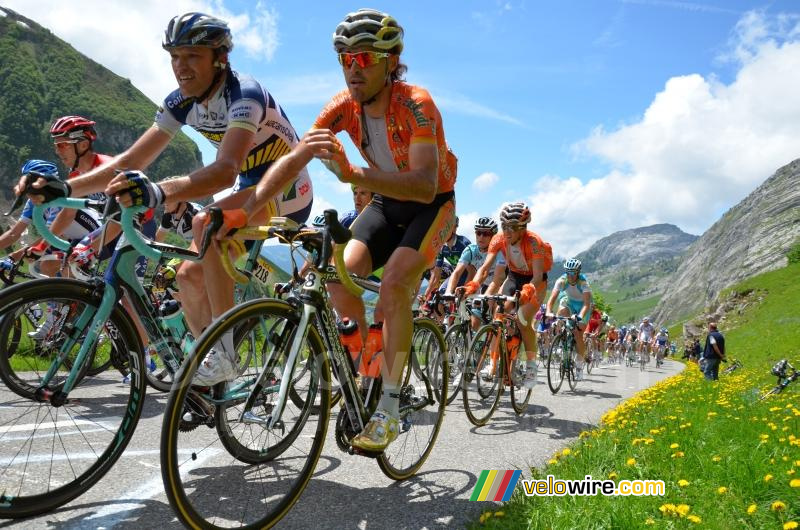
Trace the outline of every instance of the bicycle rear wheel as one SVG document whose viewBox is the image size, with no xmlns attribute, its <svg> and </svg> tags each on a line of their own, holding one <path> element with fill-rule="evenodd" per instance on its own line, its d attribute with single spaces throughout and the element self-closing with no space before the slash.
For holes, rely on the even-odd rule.
<svg viewBox="0 0 800 530">
<path fill-rule="evenodd" d="M 500 348 L 499 340 L 505 340 L 499 330 L 490 323 L 480 328 L 476 333 L 470 346 L 465 372 L 462 392 L 465 411 L 470 422 L 477 426 L 485 425 L 498 406 L 502 389 L 498 375 L 501 367 L 496 367 L 496 374 L 489 374 L 492 348 Z"/>
<path fill-rule="evenodd" d="M 449 382 L 447 404 L 450 405 L 460 393 L 462 382 L 465 362 L 468 353 L 469 339 L 467 328 L 463 325 L 457 325 L 451 327 L 444 336 L 445 346 L 447 354 L 449 367 Z"/>
<path fill-rule="evenodd" d="M 133 434 L 143 408 L 145 385 L 142 376 L 142 348 L 130 318 L 116 307 L 108 320 L 120 331 L 113 340 L 113 348 L 126 352 L 133 374 L 128 385 L 120 386 L 118 378 L 103 373 L 94 378 L 80 379 L 66 398 L 60 392 L 69 372 L 61 362 L 48 386 L 48 397 L 38 390 L 48 369 L 54 366 L 60 353 L 74 357 L 82 344 L 79 317 L 95 313 L 98 302 L 91 286 L 82 282 L 64 279 L 48 279 L 29 282 L 4 290 L 0 296 L 0 315 L 14 314 L 24 306 L 53 304 L 56 309 L 67 308 L 62 322 L 55 324 L 46 349 L 36 349 L 26 335 L 20 343 L 17 351 L 10 359 L 0 341 L 0 376 L 7 385 L 0 388 L 0 443 L 7 458 L 0 459 L 0 518 L 20 518 L 43 513 L 65 504 L 91 488 L 111 467 L 122 454 Z M 77 338 L 68 349 L 67 333 Z M 87 368 L 92 359 L 87 357 L 83 365 Z M 82 325 L 88 328 L 90 322 L 84 320 Z"/>
<path fill-rule="evenodd" d="M 547 367 L 547 372 L 548 386 L 553 394 L 558 393 L 562 385 L 565 376 L 564 365 L 564 347 L 565 339 L 563 335 L 559 335 L 552 340 L 548 354 Z"/>
<path fill-rule="evenodd" d="M 448 359 L 445 353 L 445 341 L 439 326 L 435 321 L 425 318 L 416 318 L 414 322 L 414 327 L 411 351 L 401 379 L 402 383 L 400 402 L 400 431 L 396 440 L 392 442 L 378 458 L 377 463 L 385 475 L 395 480 L 403 480 L 414 475 L 427 459 L 435 443 L 443 421 L 448 393 Z"/>
<path fill-rule="evenodd" d="M 194 352 L 185 360 L 167 404 L 161 436 L 161 460 L 162 476 L 168 499 L 180 521 L 190 528 L 225 528 L 232 527 L 267 528 L 277 523 L 300 497 L 313 473 L 322 451 L 330 413 L 330 370 L 323 342 L 315 326 L 308 325 L 296 362 L 305 360 L 305 367 L 295 366 L 291 385 L 300 396 L 300 407 L 288 395 L 279 421 L 270 427 L 268 423 L 275 409 L 283 371 L 277 368 L 288 352 L 278 351 L 269 343 L 270 331 L 277 321 L 284 321 L 280 328 L 293 335 L 298 330 L 299 314 L 293 307 L 279 300 L 263 299 L 245 303 L 230 310 L 198 338 Z M 185 432 L 187 401 L 192 394 L 190 385 L 199 363 L 225 332 L 241 328 L 253 330 L 260 343 L 252 364 L 232 382 L 218 384 L 213 391 L 223 403 L 215 411 L 216 421 L 208 427 L 202 424 L 191 432 Z M 256 368 L 266 363 L 269 375 L 262 386 L 254 388 Z M 254 399 L 250 417 L 242 418 L 243 406 L 248 398 Z M 319 414 L 310 414 L 311 407 L 317 407 Z M 302 372 L 302 379 L 294 382 L 294 376 Z"/>
</svg>

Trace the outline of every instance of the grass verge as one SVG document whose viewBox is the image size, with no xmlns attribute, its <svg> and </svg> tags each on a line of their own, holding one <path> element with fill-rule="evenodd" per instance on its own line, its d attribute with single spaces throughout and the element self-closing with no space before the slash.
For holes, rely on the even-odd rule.
<svg viewBox="0 0 800 530">
<path fill-rule="evenodd" d="M 745 367 L 715 383 L 707 382 L 692 364 L 682 373 L 641 392 L 604 415 L 598 428 L 582 434 L 577 442 L 553 456 L 545 468 L 532 470 L 533 478 L 582 479 L 588 474 L 595 479 L 636 479 L 663 480 L 666 487 L 665 496 L 619 497 L 592 496 L 526 497 L 520 482 L 510 502 L 486 512 L 474 526 L 530 528 L 689 528 L 800 528 L 800 383 L 789 387 L 784 393 L 759 402 L 759 394 L 776 383 L 768 370 L 777 359 L 786 358 L 800 368 L 800 281 L 800 263 L 785 268 L 755 277 L 733 288 L 742 291 L 754 288 L 765 294 L 758 303 L 729 319 L 721 330 L 726 336 L 728 356 L 740 359 Z"/>
</svg>

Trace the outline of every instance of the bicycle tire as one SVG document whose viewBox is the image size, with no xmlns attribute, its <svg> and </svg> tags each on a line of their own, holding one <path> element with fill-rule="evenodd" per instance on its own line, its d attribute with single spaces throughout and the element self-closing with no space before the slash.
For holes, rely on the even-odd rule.
<svg viewBox="0 0 800 530">
<path fill-rule="evenodd" d="M 143 362 L 141 344 L 129 316 L 119 308 L 115 308 L 109 318 L 120 331 L 116 346 L 129 354 L 129 363 L 134 369 L 127 391 L 121 392 L 117 378 L 95 378 L 91 385 L 76 384 L 63 404 L 57 407 L 52 400 L 39 401 L 10 394 L 9 389 L 0 388 L 0 422 L 5 425 L 15 425 L 18 429 L 15 436 L 4 438 L 4 452 L 15 456 L 0 469 L 0 518 L 20 518 L 41 514 L 63 505 L 84 493 L 105 475 L 122 454 L 132 437 L 142 412 L 145 392 L 144 379 L 140 376 Z M 23 304 L 69 301 L 84 307 L 96 307 L 99 302 L 91 286 L 83 282 L 67 279 L 43 279 L 14 286 L 0 293 L 0 314 L 6 314 Z M 36 389 L 31 378 L 38 377 L 35 370 L 33 374 L 16 372 L 17 383 L 29 389 Z M 6 381 L 10 364 L 8 355 L 0 355 L 0 373 Z M 53 389 L 61 388 L 66 375 L 63 370 L 55 373 Z M 48 477 L 43 480 L 24 481 L 26 477 Z M 18 477 L 20 481 L 18 486 L 8 484 Z M 32 430 L 19 428 L 32 424 L 36 426 Z M 9 420 L 11 414 L 19 414 L 18 418 Z M 13 447 L 14 443 L 20 446 L 17 452 Z M 50 458 L 29 458 L 44 455 Z"/>
<path fill-rule="evenodd" d="M 498 373 L 501 367 L 497 365 L 495 375 L 488 382 L 484 381 L 481 373 L 483 369 L 490 365 L 492 344 L 499 340 L 503 340 L 502 333 L 493 324 L 486 324 L 477 331 L 471 343 L 466 365 L 475 371 L 470 378 L 465 376 L 462 395 L 465 412 L 470 422 L 476 426 L 485 425 L 491 417 L 498 406 L 502 389 L 499 379 Z M 501 364 L 500 358 L 497 364 Z"/>
<path fill-rule="evenodd" d="M 447 405 L 453 404 L 453 402 L 460 393 L 463 377 L 465 361 L 468 353 L 469 339 L 468 332 L 465 325 L 460 324 L 449 328 L 444 336 L 445 345 L 448 356 L 449 376 Z"/>
<path fill-rule="evenodd" d="M 169 502 L 181 522 L 190 528 L 218 528 L 231 523 L 247 528 L 269 528 L 278 522 L 299 499 L 314 471 L 325 441 L 330 411 L 330 368 L 323 341 L 313 324 L 307 328 L 303 346 L 309 349 L 310 375 L 309 394 L 303 402 L 307 405 L 319 405 L 318 415 L 308 414 L 308 408 L 296 410 L 288 398 L 282 419 L 296 418 L 298 432 L 292 429 L 293 442 L 280 450 L 273 451 L 269 460 L 251 465 L 228 453 L 220 437 L 220 431 L 200 426 L 183 437 L 184 402 L 191 389 L 191 382 L 204 353 L 212 347 L 226 330 L 253 319 L 265 321 L 265 329 L 270 328 L 267 319 L 289 320 L 298 318 L 296 309 L 283 301 L 272 299 L 261 299 L 242 304 L 231 309 L 201 335 L 192 354 L 186 358 L 167 403 L 161 435 L 161 461 L 162 477 Z M 242 435 L 248 436 L 265 451 L 278 447 L 265 425 L 256 423 L 243 424 Z M 227 386 L 222 382 L 214 390 L 218 393 Z M 261 480 L 265 483 L 253 485 L 249 482 Z M 267 409 L 257 410 L 253 412 L 265 413 Z"/>
<path fill-rule="evenodd" d="M 404 480 L 414 475 L 425 462 L 433 449 L 444 419 L 448 393 L 449 377 L 448 357 L 445 353 L 445 344 L 444 337 L 438 323 L 429 318 L 416 318 L 414 322 L 411 348 L 401 381 L 403 382 L 400 393 L 400 432 L 398 436 L 377 459 L 378 466 L 385 475 L 394 480 Z"/>
<path fill-rule="evenodd" d="M 565 343 L 566 356 L 567 360 L 565 369 L 568 383 L 571 391 L 574 391 L 577 387 L 578 380 L 576 379 L 577 369 L 577 360 L 578 354 L 575 341 L 568 336 Z M 584 361 L 584 365 L 589 364 Z"/>
<path fill-rule="evenodd" d="M 548 353 L 547 368 L 547 372 L 548 386 L 552 394 L 557 394 L 562 386 L 565 374 L 564 369 L 564 346 L 565 338 L 562 333 L 554 338 L 550 345 L 550 349 Z"/>
<path fill-rule="evenodd" d="M 523 385 L 523 380 L 527 370 L 526 358 L 524 360 L 524 352 L 519 351 L 517 357 L 511 364 L 511 368 L 508 370 L 512 408 L 517 416 L 523 415 L 527 410 L 528 406 L 533 390 L 532 388 L 528 388 Z"/>
</svg>

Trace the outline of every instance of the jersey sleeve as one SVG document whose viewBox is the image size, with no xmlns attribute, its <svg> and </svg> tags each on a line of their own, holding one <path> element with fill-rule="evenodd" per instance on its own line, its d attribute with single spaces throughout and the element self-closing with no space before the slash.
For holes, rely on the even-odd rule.
<svg viewBox="0 0 800 530">
<path fill-rule="evenodd" d="M 411 99 L 408 101 L 407 106 L 411 114 L 412 134 L 410 144 L 423 143 L 436 144 L 437 129 L 441 126 L 441 116 L 429 92 L 419 87 L 415 87 Z"/>
<path fill-rule="evenodd" d="M 504 257 L 505 240 L 503 234 L 497 234 L 492 237 L 489 245 L 488 252 L 491 253 L 501 253 Z"/>
<path fill-rule="evenodd" d="M 179 131 L 183 124 L 175 118 L 175 117 L 170 111 L 167 106 L 167 100 L 158 109 L 156 113 L 154 124 L 155 127 L 171 136 L 173 136 Z"/>
<path fill-rule="evenodd" d="M 229 117 L 228 128 L 242 128 L 253 133 L 257 132 L 262 117 L 264 113 L 264 109 L 263 105 L 254 99 L 244 98 L 232 103 L 229 109 Z"/>
<path fill-rule="evenodd" d="M 471 264 L 473 257 L 473 252 L 471 246 L 467 246 L 462 252 L 457 263 L 461 263 L 467 265 Z"/>
<path fill-rule="evenodd" d="M 21 214 L 19 220 L 20 221 L 26 224 L 30 224 L 32 220 L 33 210 L 33 203 L 28 199 L 25 204 Z"/>
<path fill-rule="evenodd" d="M 352 107 L 349 92 L 345 90 L 339 93 L 330 100 L 325 106 L 320 113 L 312 126 L 312 129 L 329 129 L 335 133 L 345 130 L 352 119 Z"/>
</svg>

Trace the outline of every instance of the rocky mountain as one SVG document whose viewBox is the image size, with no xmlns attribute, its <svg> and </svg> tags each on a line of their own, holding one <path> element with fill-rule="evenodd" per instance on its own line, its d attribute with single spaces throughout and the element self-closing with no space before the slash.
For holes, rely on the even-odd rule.
<svg viewBox="0 0 800 530">
<path fill-rule="evenodd" d="M 590 248 L 576 256 L 583 262 L 583 270 L 587 275 L 594 290 L 600 293 L 605 301 L 613 307 L 612 317 L 619 323 L 632 321 L 649 314 L 655 307 L 667 284 L 666 280 L 675 271 L 683 253 L 699 237 L 684 232 L 673 224 L 657 224 L 650 226 L 631 229 L 616 232 L 595 242 Z"/>
<path fill-rule="evenodd" d="M 0 7 L 0 176 L 1 198 L 10 198 L 11 184 L 18 179 L 19 168 L 26 159 L 37 158 L 57 161 L 48 132 L 54 118 L 65 115 L 79 114 L 97 121 L 98 140 L 94 143 L 97 152 L 115 154 L 127 148 L 144 131 L 152 125 L 157 106 L 126 79 L 120 77 L 76 51 L 72 46 L 52 34 L 49 30 L 5 7 Z M 188 172 L 200 166 L 202 161 L 198 147 L 181 133 L 148 169 L 148 174 L 156 178 Z"/>
<path fill-rule="evenodd" d="M 669 289 L 663 294 L 653 316 L 660 322 L 675 322 L 697 312 L 713 301 L 722 289 L 754 275 L 785 266 L 787 262 L 786 255 L 789 249 L 800 237 L 800 158 L 779 169 L 745 199 L 727 212 L 699 239 L 690 246 L 674 273 L 669 279 Z"/>
</svg>

